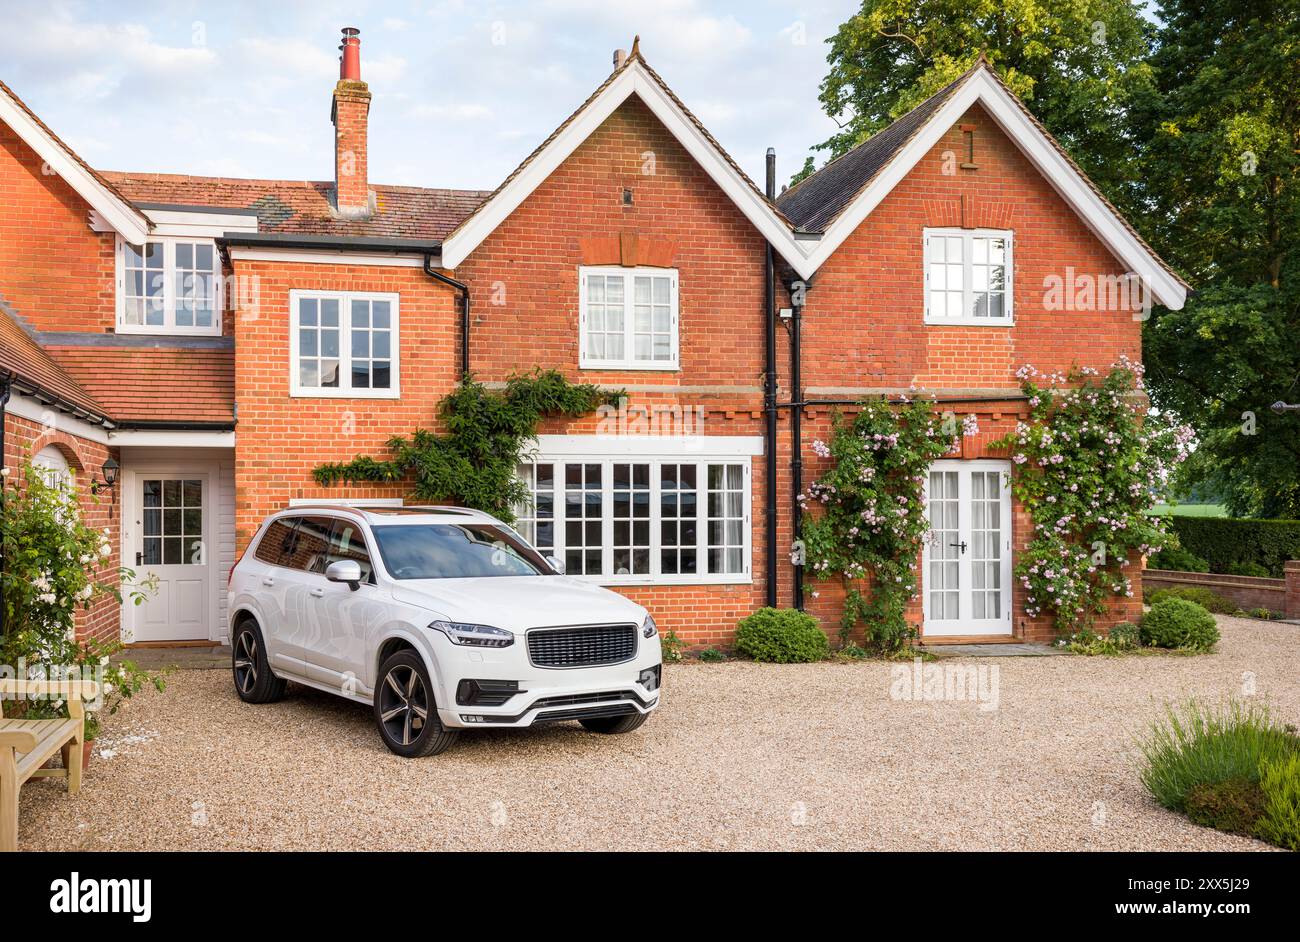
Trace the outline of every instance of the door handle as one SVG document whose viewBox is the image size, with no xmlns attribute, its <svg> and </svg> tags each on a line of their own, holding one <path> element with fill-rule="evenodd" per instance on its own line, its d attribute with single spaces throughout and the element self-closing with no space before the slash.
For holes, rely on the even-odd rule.
<svg viewBox="0 0 1300 942">
<path fill-rule="evenodd" d="M 310 590 L 310 595 L 317 598 L 323 597 L 325 591 L 321 588 L 314 588 Z"/>
<path fill-rule="evenodd" d="M 274 586 L 275 581 L 273 577 L 263 577 L 262 584 L 267 587 L 270 587 Z"/>
<path fill-rule="evenodd" d="M 960 548 L 960 552 L 964 555 L 966 551 L 967 547 L 967 543 L 963 541 L 959 543 L 952 543 L 948 544 L 949 546 L 958 547 Z"/>
<path fill-rule="evenodd" d="M 143 553 L 138 551 L 135 555 L 135 563 L 137 567 L 143 565 Z"/>
</svg>

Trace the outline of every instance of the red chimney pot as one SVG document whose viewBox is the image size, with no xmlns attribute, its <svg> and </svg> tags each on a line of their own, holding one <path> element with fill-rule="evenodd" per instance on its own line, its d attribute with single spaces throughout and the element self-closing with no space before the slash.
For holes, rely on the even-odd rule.
<svg viewBox="0 0 1300 942">
<path fill-rule="evenodd" d="M 341 47 L 342 53 L 340 61 L 340 80 L 360 81 L 360 48 L 359 29 L 351 27 L 342 29 L 343 37 Z"/>
</svg>

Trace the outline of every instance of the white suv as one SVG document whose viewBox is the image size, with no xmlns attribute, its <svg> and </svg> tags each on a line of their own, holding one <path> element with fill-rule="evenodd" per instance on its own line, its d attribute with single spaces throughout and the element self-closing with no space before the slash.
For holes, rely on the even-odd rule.
<svg viewBox="0 0 1300 942">
<path fill-rule="evenodd" d="M 641 605 L 599 586 L 563 575 L 559 561 L 543 557 L 511 528 L 483 512 L 451 507 L 377 508 L 314 506 L 286 510 L 267 518 L 232 572 L 229 595 L 235 688 L 243 701 L 262 704 L 282 697 L 287 679 L 372 705 L 380 734 L 391 751 L 409 758 L 445 751 L 464 727 L 528 727 L 536 723 L 576 720 L 595 733 L 626 733 L 639 727 L 660 701 L 661 650 L 654 620 Z"/>
</svg>

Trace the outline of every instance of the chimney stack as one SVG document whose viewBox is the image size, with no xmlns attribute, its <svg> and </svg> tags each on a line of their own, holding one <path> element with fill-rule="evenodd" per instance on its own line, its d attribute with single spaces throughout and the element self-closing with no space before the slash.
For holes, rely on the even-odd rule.
<svg viewBox="0 0 1300 942">
<path fill-rule="evenodd" d="M 370 215 L 371 202 L 368 184 L 368 159 L 367 155 L 368 117 L 371 95 L 365 82 L 361 81 L 359 29 L 349 27 L 342 30 L 343 38 L 340 47 L 340 77 L 333 94 L 332 120 L 335 127 L 335 198 L 336 210 L 340 216 L 355 218 Z"/>
<path fill-rule="evenodd" d="M 629 55 L 625 49 L 616 49 L 613 53 L 613 65 L 616 70 L 623 65 Z"/>
</svg>

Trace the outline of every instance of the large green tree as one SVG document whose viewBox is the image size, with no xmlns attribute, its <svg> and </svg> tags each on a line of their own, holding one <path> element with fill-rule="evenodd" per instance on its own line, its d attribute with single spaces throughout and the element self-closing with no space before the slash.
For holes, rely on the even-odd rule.
<svg viewBox="0 0 1300 942">
<path fill-rule="evenodd" d="M 1139 182 L 1133 168 L 1134 143 L 1126 116 L 1131 103 L 1149 93 L 1151 77 L 1146 61 L 1154 28 L 1140 13 L 1141 3 L 1130 0 L 863 0 L 860 10 L 830 38 L 829 69 L 819 95 L 826 111 L 841 124 L 841 130 L 817 148 L 834 157 L 853 147 L 970 68 L 982 51 L 1004 80 L 1027 104 L 1112 200 L 1127 210 L 1139 204 Z"/>
<path fill-rule="evenodd" d="M 1182 311 L 1156 310 L 1144 333 L 1145 354 L 1156 404 L 1176 411 L 1197 429 L 1201 446 L 1185 469 L 1185 483 L 1223 494 L 1234 514 L 1300 517 L 1300 414 L 1275 415 L 1268 408 L 1275 400 L 1300 400 L 1300 89 L 1300 5 L 1252 0 L 1167 0 L 1159 11 L 1163 23 L 1152 59 L 1154 94 L 1134 110 L 1133 125 L 1148 128 L 1141 163 L 1149 190 L 1150 236 L 1162 254 L 1184 273 L 1195 289 Z"/>
</svg>

